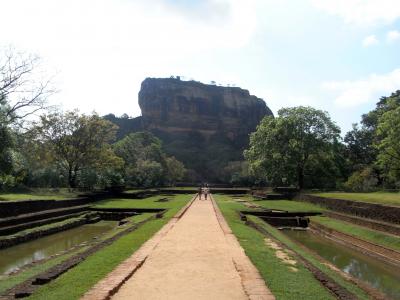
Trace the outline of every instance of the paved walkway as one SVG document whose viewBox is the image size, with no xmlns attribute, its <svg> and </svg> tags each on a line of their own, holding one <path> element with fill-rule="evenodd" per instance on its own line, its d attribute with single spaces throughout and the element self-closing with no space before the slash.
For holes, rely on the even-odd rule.
<svg viewBox="0 0 400 300">
<path fill-rule="evenodd" d="M 258 272 L 247 257 L 229 228 L 214 202 L 209 200 L 205 201 L 196 199 L 183 215 L 171 225 L 164 228 L 162 233 L 155 236 L 151 249 L 147 246 L 148 255 L 143 263 L 134 273 L 119 289 L 111 299 L 115 300 L 138 299 L 205 299 L 209 300 L 216 299 L 274 299 L 261 278 Z"/>
</svg>

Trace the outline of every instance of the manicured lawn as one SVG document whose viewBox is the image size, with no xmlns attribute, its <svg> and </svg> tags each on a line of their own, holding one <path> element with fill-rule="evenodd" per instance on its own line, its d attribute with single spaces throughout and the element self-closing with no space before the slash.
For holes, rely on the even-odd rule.
<svg viewBox="0 0 400 300">
<path fill-rule="evenodd" d="M 69 192 L 43 192 L 41 193 L 12 193 L 0 194 L 0 201 L 10 201 L 31 200 L 63 200 L 75 198 L 77 197 L 77 193 Z"/>
<path fill-rule="evenodd" d="M 254 201 L 254 204 L 256 204 L 269 209 L 283 210 L 291 212 L 292 211 L 304 211 L 321 212 L 327 209 L 325 209 L 319 206 L 310 203 L 294 201 L 290 200 L 267 200 L 263 201 Z"/>
<path fill-rule="evenodd" d="M 163 188 L 160 190 L 196 190 L 199 188 L 195 186 L 190 186 L 192 187 L 171 187 Z"/>
<path fill-rule="evenodd" d="M 169 208 L 163 218 L 150 221 L 145 224 L 136 230 L 120 238 L 111 245 L 106 247 L 92 255 L 76 267 L 67 272 L 52 282 L 40 288 L 28 299 L 48 299 L 67 300 L 78 299 L 95 284 L 109 273 L 119 264 L 133 253 L 146 241 L 152 236 L 176 214 L 192 197 L 188 195 L 179 195 L 175 196 L 171 196 L 172 201 L 166 202 L 153 202 L 161 196 L 138 200 L 125 199 L 107 200 L 99 204 L 100 207 L 120 207 L 131 208 L 154 207 Z"/>
<path fill-rule="evenodd" d="M 237 214 L 237 210 L 242 210 L 245 208 L 242 204 L 232 201 L 232 197 L 221 195 L 213 195 L 230 227 L 244 249 L 246 253 L 258 269 L 270 289 L 277 299 L 335 299 L 313 276 L 299 261 L 296 266 L 297 272 L 291 271 L 288 265 L 282 262 L 275 254 L 275 250 L 267 246 L 264 240 L 265 238 L 261 233 L 243 223 L 239 218 Z"/>
<path fill-rule="evenodd" d="M 144 189 L 130 189 L 123 192 L 128 194 L 132 193 L 135 193 L 145 191 Z"/>
<path fill-rule="evenodd" d="M 167 208 L 167 209 L 171 208 L 175 209 L 176 207 L 180 207 L 187 203 L 191 199 L 192 195 L 173 195 L 167 196 L 161 195 L 152 196 L 144 199 L 109 199 L 98 202 L 94 207 L 105 208 Z M 161 202 L 156 201 L 162 198 L 167 198 L 171 201 Z"/>
<path fill-rule="evenodd" d="M 336 192 L 334 193 L 316 193 L 312 195 L 314 195 L 322 197 L 340 199 L 356 201 L 367 202 L 381 204 L 393 205 L 400 206 L 400 192 L 383 192 L 361 193 L 354 193 Z"/>
<path fill-rule="evenodd" d="M 372 230 L 367 228 L 339 220 L 334 219 L 327 217 L 315 216 L 311 218 L 312 222 L 316 222 L 328 227 L 347 234 L 352 235 L 361 239 L 390 248 L 395 250 L 400 251 L 400 238 L 390 235 L 385 234 L 381 232 Z"/>
</svg>

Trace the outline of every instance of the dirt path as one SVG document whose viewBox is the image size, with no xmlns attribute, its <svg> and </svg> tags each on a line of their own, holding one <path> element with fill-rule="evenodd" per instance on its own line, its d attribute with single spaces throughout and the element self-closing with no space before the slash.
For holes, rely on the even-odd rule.
<svg viewBox="0 0 400 300">
<path fill-rule="evenodd" d="M 247 257 L 227 225 L 215 203 L 209 200 L 205 201 L 196 199 L 181 218 L 177 221 L 160 237 L 155 236 L 157 243 L 151 250 L 142 266 L 126 281 L 111 299 L 115 300 L 124 299 L 210 299 L 274 299 L 261 278 L 258 272 Z"/>
</svg>

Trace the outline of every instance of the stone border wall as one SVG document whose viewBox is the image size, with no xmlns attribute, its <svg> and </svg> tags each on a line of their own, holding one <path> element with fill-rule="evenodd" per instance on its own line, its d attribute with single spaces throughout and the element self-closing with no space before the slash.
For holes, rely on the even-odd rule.
<svg viewBox="0 0 400 300">
<path fill-rule="evenodd" d="M 83 217 L 71 222 L 58 226 L 39 230 L 27 233 L 28 234 L 12 236 L 0 239 L 0 249 L 8 248 L 9 247 L 25 242 L 36 239 L 40 237 L 45 236 L 83 225 L 87 223 L 87 218 Z"/>
<path fill-rule="evenodd" d="M 377 204 L 362 202 L 338 199 L 330 198 L 326 198 L 317 196 L 304 194 L 299 194 L 293 198 L 295 199 L 293 200 L 309 202 L 318 205 L 322 206 L 331 210 L 357 216 L 396 224 L 400 224 L 400 207 L 389 206 Z"/>
<path fill-rule="evenodd" d="M 71 207 L 56 209 L 48 210 L 30 213 L 6 218 L 0 219 L 0 227 L 6 227 L 16 225 L 24 224 L 42 220 L 66 215 L 70 215 L 88 210 L 89 206 L 85 205 L 81 206 Z"/>
<path fill-rule="evenodd" d="M 77 198 L 79 199 L 61 200 L 30 200 L 14 201 L 0 202 L 0 218 L 5 218 L 18 215 L 32 213 L 47 210 L 76 206 L 80 206 L 90 204 L 94 201 L 96 201 L 95 199 L 87 198 Z"/>
<path fill-rule="evenodd" d="M 59 216 L 48 218 L 43 219 L 39 219 L 36 221 L 29 222 L 0 228 L 0 236 L 11 235 L 23 230 L 28 229 L 35 227 L 46 225 L 54 223 L 63 221 L 67 219 L 72 218 L 78 217 L 88 212 L 86 211 L 81 211 L 79 212 L 67 214 L 63 214 Z"/>
</svg>

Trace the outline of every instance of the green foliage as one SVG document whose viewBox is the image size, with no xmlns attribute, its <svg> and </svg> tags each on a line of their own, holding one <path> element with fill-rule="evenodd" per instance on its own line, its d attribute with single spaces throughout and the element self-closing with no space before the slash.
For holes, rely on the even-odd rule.
<svg viewBox="0 0 400 300">
<path fill-rule="evenodd" d="M 373 169 L 377 176 L 378 181 L 378 185 L 391 188 L 400 186 L 400 156 L 399 152 L 400 138 L 400 124 L 399 120 L 400 108 L 400 90 L 393 93 L 388 97 L 381 97 L 373 110 L 362 116 L 361 127 L 356 124 L 353 125 L 353 130 L 347 133 L 344 140 L 346 143 L 346 151 L 345 155 L 349 165 L 351 165 L 352 171 L 357 171 L 351 181 L 354 182 L 356 177 L 360 177 L 360 175 L 366 167 Z"/>
<path fill-rule="evenodd" d="M 397 99 L 392 98 L 387 103 L 389 110 L 384 113 L 380 116 L 377 131 L 377 135 L 379 140 L 377 143 L 377 148 L 379 152 L 378 157 L 378 163 L 385 171 L 385 175 L 390 178 L 400 182 L 400 100 L 400 92 Z"/>
<path fill-rule="evenodd" d="M 222 177 L 224 181 L 236 186 L 250 186 L 254 185 L 258 183 L 256 179 L 251 172 L 249 164 L 247 161 L 233 161 L 229 162 L 225 168 L 223 168 Z"/>
<path fill-rule="evenodd" d="M 300 188 L 304 187 L 305 182 L 310 181 L 314 181 L 315 186 L 319 185 L 318 179 L 331 173 L 325 174 L 315 173 L 316 166 L 319 166 L 321 170 L 325 170 L 328 161 L 332 169 L 336 169 L 334 161 L 336 146 L 338 142 L 340 130 L 332 121 L 327 113 L 310 107 L 282 108 L 278 113 L 278 118 L 269 117 L 265 117 L 257 128 L 257 131 L 250 136 L 250 148 L 245 151 L 245 156 L 256 176 L 260 178 L 264 178 L 276 185 L 288 184 L 291 185 L 296 185 Z M 304 177 L 308 177 L 307 181 Z"/>
<path fill-rule="evenodd" d="M 366 167 L 360 171 L 356 171 L 348 178 L 347 182 L 345 182 L 344 186 L 346 190 L 354 192 L 369 192 L 375 190 L 377 186 L 378 180 L 377 176 L 374 170 L 370 167 Z"/>
<path fill-rule="evenodd" d="M 177 181 L 181 181 L 184 177 L 186 171 L 184 165 L 174 157 L 170 157 L 166 158 L 167 172 L 167 178 L 168 182 L 172 185 L 175 185 Z"/>
<path fill-rule="evenodd" d="M 125 180 L 128 185 L 148 187 L 155 186 L 160 186 L 166 184 L 172 184 L 179 180 L 181 180 L 185 171 L 183 164 L 173 157 L 167 157 L 163 151 L 161 141 L 150 132 L 138 132 L 127 135 L 126 137 L 114 144 L 114 150 L 117 155 L 124 160 L 125 163 L 124 168 Z"/>
<path fill-rule="evenodd" d="M 0 176 L 5 175 L 10 173 L 12 169 L 12 160 L 11 149 L 13 145 L 13 143 L 10 131 L 7 127 L 3 126 L 2 127 L 0 123 Z"/>
<path fill-rule="evenodd" d="M 344 141 L 346 144 L 346 155 L 348 159 L 351 163 L 353 170 L 357 170 L 361 169 L 366 166 L 371 164 L 375 161 L 377 154 L 376 149 L 373 144 L 375 136 L 374 131 L 364 125 L 360 128 L 357 124 L 353 124 L 352 130 L 348 132 L 345 136 Z"/>
<path fill-rule="evenodd" d="M 96 114 L 88 115 L 79 115 L 77 111 L 71 111 L 64 113 L 57 112 L 41 116 L 41 120 L 34 129 L 37 133 L 37 142 L 41 144 L 40 149 L 46 148 L 49 154 L 50 159 L 66 172 L 69 186 L 73 188 L 77 187 L 79 182 L 79 177 L 84 170 L 86 173 L 86 182 L 92 186 L 95 179 L 89 180 L 89 169 L 101 172 L 110 168 L 117 169 L 122 166 L 123 162 L 119 157 L 114 154 L 110 144 L 115 138 L 117 127 L 109 121 L 103 119 Z"/>
</svg>

